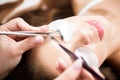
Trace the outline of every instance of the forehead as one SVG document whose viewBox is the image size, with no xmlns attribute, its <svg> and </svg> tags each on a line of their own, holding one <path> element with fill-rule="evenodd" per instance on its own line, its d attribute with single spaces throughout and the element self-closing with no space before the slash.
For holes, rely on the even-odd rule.
<svg viewBox="0 0 120 80">
<path fill-rule="evenodd" d="M 65 61 L 69 64 L 71 64 L 71 60 L 69 56 L 61 49 L 55 41 L 48 38 L 46 38 L 44 43 L 40 45 L 32 51 L 31 57 L 32 61 L 36 66 L 39 71 L 41 68 L 41 67 L 45 67 L 44 68 L 43 72 L 45 70 L 51 73 L 52 74 L 58 74 L 58 72 L 56 68 L 56 66 L 57 62 L 60 57 L 64 59 L 65 59 Z"/>
</svg>

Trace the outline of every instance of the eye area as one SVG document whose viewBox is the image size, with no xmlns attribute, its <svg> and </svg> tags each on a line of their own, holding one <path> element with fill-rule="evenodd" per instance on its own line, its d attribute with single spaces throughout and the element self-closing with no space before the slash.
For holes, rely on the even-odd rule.
<svg viewBox="0 0 120 80">
<path fill-rule="evenodd" d="M 60 34 L 60 38 L 63 40 L 63 36 L 60 31 L 61 30 L 55 30 Z"/>
<path fill-rule="evenodd" d="M 48 25 L 50 30 L 51 29 L 58 31 L 61 35 L 61 39 L 65 42 L 69 42 L 71 40 L 72 36 L 72 31 L 68 22 L 64 20 L 57 20 L 52 22 Z"/>
</svg>

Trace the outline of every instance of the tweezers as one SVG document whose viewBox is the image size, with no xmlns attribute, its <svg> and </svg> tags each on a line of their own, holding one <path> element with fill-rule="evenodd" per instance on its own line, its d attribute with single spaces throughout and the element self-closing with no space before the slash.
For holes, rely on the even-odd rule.
<svg viewBox="0 0 120 80">
<path fill-rule="evenodd" d="M 88 71 L 98 80 L 106 80 L 103 78 L 98 74 L 90 67 L 88 65 L 85 60 L 81 57 L 81 58 L 83 61 L 82 65 L 83 63 L 83 68 L 84 68 Z M 58 45 L 70 56 L 73 61 L 77 60 L 78 58 L 75 54 L 60 44 Z"/>
<path fill-rule="evenodd" d="M 35 36 L 39 35 L 44 36 L 59 36 L 59 33 L 55 32 L 38 32 L 26 31 L 14 31 L 12 32 L 0 32 L 0 35 L 12 35 L 25 36 Z"/>
</svg>

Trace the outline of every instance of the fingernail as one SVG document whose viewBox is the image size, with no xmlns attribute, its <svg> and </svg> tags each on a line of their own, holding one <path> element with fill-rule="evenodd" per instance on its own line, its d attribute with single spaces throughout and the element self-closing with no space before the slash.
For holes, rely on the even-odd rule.
<svg viewBox="0 0 120 80">
<path fill-rule="evenodd" d="M 72 67 L 76 69 L 80 70 L 82 66 L 82 62 L 81 59 L 77 59 L 73 64 Z"/>
<path fill-rule="evenodd" d="M 35 39 L 35 43 L 43 42 L 44 40 L 44 38 L 40 36 L 36 36 Z"/>
</svg>

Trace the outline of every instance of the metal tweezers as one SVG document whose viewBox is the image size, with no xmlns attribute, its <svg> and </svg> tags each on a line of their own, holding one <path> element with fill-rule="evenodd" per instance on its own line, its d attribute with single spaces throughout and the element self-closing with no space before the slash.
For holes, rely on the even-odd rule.
<svg viewBox="0 0 120 80">
<path fill-rule="evenodd" d="M 106 80 L 103 78 L 98 74 L 90 67 L 89 66 L 83 58 L 82 57 L 81 58 L 83 61 L 82 65 L 83 63 L 83 68 L 84 68 L 88 71 L 98 80 Z M 79 58 L 72 52 L 60 44 L 58 45 L 70 56 L 73 61 L 74 61 Z"/>
<path fill-rule="evenodd" d="M 12 32 L 0 32 L 0 35 L 12 35 L 25 36 L 35 36 L 39 35 L 44 36 L 59 36 L 59 33 L 57 32 L 39 32 L 27 31 L 14 31 Z"/>
</svg>

